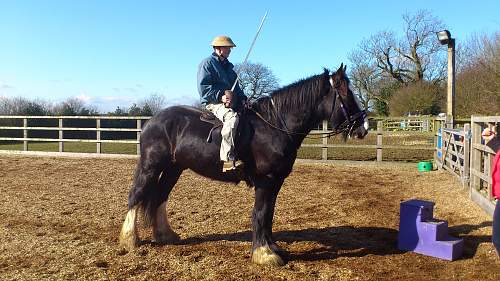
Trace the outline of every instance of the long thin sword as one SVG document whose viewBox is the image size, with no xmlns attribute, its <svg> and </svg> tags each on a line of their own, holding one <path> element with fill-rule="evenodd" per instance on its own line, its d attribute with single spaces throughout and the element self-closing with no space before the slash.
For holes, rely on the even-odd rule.
<svg viewBox="0 0 500 281">
<path fill-rule="evenodd" d="M 264 16 L 261 21 L 261 22 L 250 47 L 242 64 L 238 72 L 241 72 L 246 65 L 247 60 L 253 48 L 257 38 L 260 32 L 268 13 L 267 10 Z M 238 81 L 239 79 L 240 81 L 239 74 L 240 73 L 237 73 L 237 77 L 231 89 L 231 91 L 234 91 L 234 89 Z"/>
</svg>

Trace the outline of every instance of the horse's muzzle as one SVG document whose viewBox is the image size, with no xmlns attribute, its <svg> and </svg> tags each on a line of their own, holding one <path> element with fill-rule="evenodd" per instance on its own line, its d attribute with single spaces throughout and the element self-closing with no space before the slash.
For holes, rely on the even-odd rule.
<svg viewBox="0 0 500 281">
<path fill-rule="evenodd" d="M 350 132 L 350 137 L 354 138 L 363 139 L 368 133 L 368 122 L 364 121 L 363 125 L 361 125 L 352 130 L 351 134 Z"/>
</svg>

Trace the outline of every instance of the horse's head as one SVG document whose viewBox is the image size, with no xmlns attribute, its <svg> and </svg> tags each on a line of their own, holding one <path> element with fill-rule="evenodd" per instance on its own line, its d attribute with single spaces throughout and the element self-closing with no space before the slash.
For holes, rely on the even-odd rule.
<svg viewBox="0 0 500 281">
<path fill-rule="evenodd" d="M 328 95 L 330 108 L 328 112 L 330 112 L 329 122 L 330 122 L 335 132 L 343 134 L 344 138 L 350 137 L 363 138 L 368 132 L 368 123 L 366 111 L 362 109 L 356 97 L 350 89 L 349 80 L 346 74 L 346 66 L 341 65 L 338 70 L 329 77 L 331 88 Z"/>
</svg>

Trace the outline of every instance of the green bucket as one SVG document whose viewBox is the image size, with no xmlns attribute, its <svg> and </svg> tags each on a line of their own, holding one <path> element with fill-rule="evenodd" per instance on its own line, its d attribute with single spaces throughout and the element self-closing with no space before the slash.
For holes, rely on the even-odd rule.
<svg viewBox="0 0 500 281">
<path fill-rule="evenodd" d="M 433 166 L 432 163 L 433 162 L 429 162 L 425 161 L 427 162 L 419 162 L 418 165 L 418 171 L 431 171 Z"/>
</svg>

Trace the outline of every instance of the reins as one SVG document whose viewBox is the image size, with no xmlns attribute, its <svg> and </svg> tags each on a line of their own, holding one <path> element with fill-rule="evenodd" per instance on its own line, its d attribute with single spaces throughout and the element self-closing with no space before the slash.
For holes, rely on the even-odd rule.
<svg viewBox="0 0 500 281">
<path fill-rule="evenodd" d="M 301 135 L 305 136 L 305 138 L 313 139 L 317 139 L 325 137 L 325 136 L 328 137 L 339 134 L 340 133 L 344 131 L 319 132 L 317 133 L 307 133 L 290 131 L 285 129 L 280 128 L 267 120 L 258 112 L 251 108 L 248 108 L 255 113 L 257 117 L 258 117 L 264 122 L 271 127 L 278 130 L 283 132 L 289 135 Z M 319 137 L 310 137 L 307 135 L 322 135 Z"/>
<path fill-rule="evenodd" d="M 260 119 L 271 127 L 278 130 L 283 132 L 289 135 L 299 135 L 304 136 L 309 139 L 320 139 L 326 137 L 330 137 L 344 132 L 351 127 L 351 128 L 354 126 L 348 126 L 351 122 L 349 117 L 344 107 L 341 99 L 341 105 L 343 112 L 346 117 L 346 121 L 339 125 L 338 127 L 343 129 L 327 132 L 308 133 L 300 132 L 296 132 L 281 128 L 274 124 L 273 124 L 265 118 L 258 112 L 249 106 L 248 109 L 254 112 Z M 332 117 L 336 102 L 337 96 L 339 94 L 337 89 L 335 89 L 335 93 L 334 100 L 332 107 L 332 111 L 330 115 L 330 119 Z M 280 119 L 283 123 L 286 129 L 286 124 L 282 118 L 279 114 L 277 108 L 275 108 L 272 98 L 271 99 L 271 104 L 276 112 L 276 114 Z M 310 137 L 309 135 L 320 135 L 318 136 L 314 136 Z M 347 122 L 347 127 L 346 125 Z"/>
</svg>

